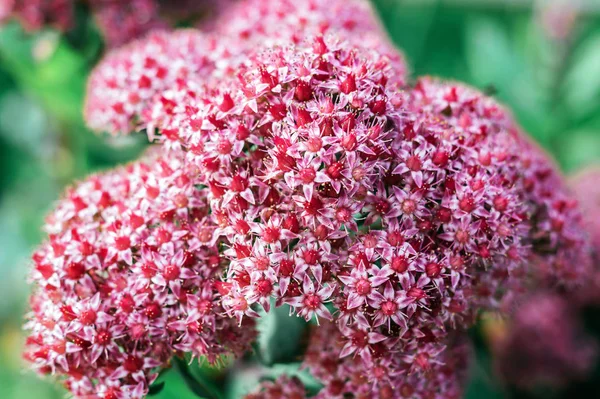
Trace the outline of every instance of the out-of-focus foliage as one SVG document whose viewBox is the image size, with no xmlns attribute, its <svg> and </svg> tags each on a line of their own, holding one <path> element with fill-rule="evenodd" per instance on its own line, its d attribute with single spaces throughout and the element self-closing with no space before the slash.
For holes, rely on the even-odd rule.
<svg viewBox="0 0 600 399">
<path fill-rule="evenodd" d="M 102 43 L 88 17 L 80 14 L 75 31 L 66 36 L 50 31 L 42 31 L 33 36 L 25 34 L 17 24 L 12 23 L 0 29 L 0 197 L 0 399 L 61 398 L 63 391 L 22 370 L 20 358 L 22 339 L 20 328 L 28 289 L 25 283 L 29 253 L 42 237 L 40 230 L 44 216 L 67 184 L 92 172 L 134 159 L 145 146 L 145 137 L 137 136 L 115 139 L 97 136 L 86 130 L 81 118 L 87 75 L 102 53 Z M 549 18 L 544 7 L 528 1 L 406 0 L 374 0 L 391 37 L 406 53 L 413 76 L 431 74 L 459 80 L 491 92 L 512 108 L 523 127 L 555 157 L 565 172 L 571 172 L 600 160 L 600 3 L 582 10 L 564 9 L 557 21 Z M 236 398 L 262 376 L 255 369 L 243 370 L 244 379 L 229 382 L 225 371 L 193 366 L 191 370 L 199 379 L 228 386 L 228 397 Z M 493 383 L 486 353 L 479 351 L 468 398 L 500 398 L 505 393 Z M 194 398 L 179 373 L 167 373 L 160 381 L 167 381 L 157 398 Z M 284 344 L 298 341 L 290 335 L 282 341 L 272 332 L 263 338 Z M 272 353 L 262 352 L 260 341 L 257 350 L 267 363 L 278 362 Z M 263 327 L 280 331 L 281 320 L 273 317 Z M 275 365 L 272 378 L 285 366 Z M 301 334 L 295 326 L 289 326 L 291 334 Z"/>
<path fill-rule="evenodd" d="M 455 1 L 375 0 L 376 4 L 392 38 L 406 54 L 414 75 L 432 74 L 463 81 L 492 93 L 512 108 L 518 120 L 531 135 L 555 156 L 564 170 L 569 172 L 595 161 L 600 157 L 600 80 L 598 72 L 600 61 L 600 3 L 593 1 L 570 2 L 548 1 L 535 3 L 527 1 Z M 575 4 L 582 4 L 581 9 L 575 8 Z"/>
</svg>

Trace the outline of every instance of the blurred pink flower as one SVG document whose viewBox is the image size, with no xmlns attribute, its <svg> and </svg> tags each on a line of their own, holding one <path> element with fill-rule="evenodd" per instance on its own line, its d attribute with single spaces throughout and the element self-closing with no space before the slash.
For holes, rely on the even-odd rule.
<svg viewBox="0 0 600 399">
<path fill-rule="evenodd" d="M 461 398 L 469 368 L 471 353 L 471 348 L 465 340 L 456 337 L 446 340 L 447 348 L 442 350 L 437 362 L 430 363 L 427 374 L 407 373 L 399 357 L 383 351 L 379 352 L 372 367 L 366 367 L 359 357 L 350 356 L 342 358 L 338 355 L 343 339 L 336 327 L 329 322 L 313 329 L 306 354 L 301 367 L 308 370 L 323 387 L 314 397 L 322 399 L 351 397 L 365 399 L 426 398 L 431 397 L 449 399 Z M 263 382 L 257 391 L 244 397 L 247 399 L 306 398 L 305 389 L 299 379 L 282 375 L 275 382 Z M 418 355 L 424 361 L 426 355 L 422 352 Z"/>
<path fill-rule="evenodd" d="M 587 335 L 582 324 L 580 307 L 571 299 L 552 293 L 539 292 L 528 297 L 516 310 L 514 317 L 509 321 L 506 335 L 500 339 L 493 349 L 496 357 L 496 366 L 501 375 L 509 382 L 528 388 L 544 385 L 559 386 L 573 380 L 584 378 L 592 369 L 598 354 L 598 343 L 591 336 Z"/>
</svg>

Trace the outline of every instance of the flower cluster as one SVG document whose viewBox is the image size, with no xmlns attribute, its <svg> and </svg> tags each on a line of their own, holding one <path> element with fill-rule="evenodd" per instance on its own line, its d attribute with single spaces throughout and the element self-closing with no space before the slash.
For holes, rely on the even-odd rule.
<svg viewBox="0 0 600 399">
<path fill-rule="evenodd" d="M 234 79 L 220 79 L 218 87 L 207 83 L 198 91 L 182 89 L 168 110 L 161 101 L 151 111 L 166 148 L 187 150 L 187 160 L 200 168 L 197 183 L 210 188 L 210 206 L 218 234 L 228 242 L 224 306 L 234 317 L 257 316 L 256 304 L 268 311 L 271 299 L 291 305 L 294 312 L 305 319 L 334 319 L 326 304 L 332 302 L 340 331 L 354 343 L 342 349 L 341 356 L 359 355 L 368 369 L 374 367 L 373 354 L 377 345 L 386 345 L 386 352 L 415 355 L 402 357 L 413 371 L 429 367 L 420 358 L 434 359 L 439 354 L 446 327 L 468 327 L 479 308 L 498 308 L 508 286 L 513 286 L 509 299 L 533 280 L 574 287 L 585 277 L 590 265 L 578 213 L 551 162 L 518 129 L 507 112 L 492 100 L 470 88 L 426 78 L 418 81 L 415 88 L 403 93 L 389 57 L 326 34 L 301 43 L 272 47 L 241 64 Z"/>
<path fill-rule="evenodd" d="M 42 374 L 52 373 L 61 376 L 66 387 L 77 397 L 142 398 L 160 370 L 174 354 L 191 353 L 214 363 L 223 355 L 242 353 L 254 336 L 251 320 L 242 327 L 225 315 L 221 306 L 218 279 L 225 265 L 213 238 L 214 226 L 209 223 L 206 193 L 193 186 L 194 170 L 185 167 L 180 156 L 173 152 L 167 155 L 155 151 L 140 161 L 108 173 L 93 176 L 69 190 L 47 221 L 48 240 L 33 255 L 35 266 L 31 276 L 35 286 L 27 328 L 30 332 L 25 355 Z"/>
<path fill-rule="evenodd" d="M 75 23 L 75 11 L 77 7 L 86 5 L 90 7 L 91 11 L 108 47 L 116 47 L 156 29 L 167 29 L 171 24 L 168 20 L 170 15 L 174 13 L 178 20 L 182 16 L 200 18 L 225 6 L 230 0 L 200 0 L 196 1 L 184 0 L 132 0 L 128 1 L 112 0 L 0 0 L 0 21 L 13 17 L 19 20 L 25 29 L 29 31 L 35 31 L 50 26 L 61 31 L 67 31 L 72 28 Z M 185 14 L 181 13 L 184 8 Z"/>
<path fill-rule="evenodd" d="M 124 1 L 104 0 L 92 0 L 90 4 L 94 15 L 94 19 L 103 36 L 105 42 L 108 47 L 117 47 L 122 45 L 133 39 L 141 36 L 153 30 L 160 29 L 167 29 L 169 24 L 160 17 L 159 11 L 160 7 L 158 0 L 135 0 L 123 2 Z"/>
<path fill-rule="evenodd" d="M 350 397 L 360 399 L 389 399 L 396 398 L 419 399 L 433 398 L 448 399 L 457 399 L 461 397 L 468 372 L 472 348 L 459 336 L 446 340 L 448 345 L 443 351 L 436 362 L 431 364 L 426 374 L 408 374 L 398 356 L 391 356 L 383 351 L 378 354 L 377 367 L 366 374 L 363 365 L 359 358 L 339 358 L 340 349 L 345 345 L 345 339 L 333 324 L 327 322 L 321 326 L 314 328 L 302 367 L 308 370 L 323 387 L 314 398 L 323 399 Z M 293 378 L 283 375 L 274 382 L 264 382 L 255 393 L 247 395 L 245 399 L 261 399 L 306 398 L 305 390 L 298 378 Z"/>
<path fill-rule="evenodd" d="M 156 99 L 157 95 L 168 88 L 181 87 L 192 84 L 190 80 L 208 78 L 217 69 L 217 58 L 214 54 L 216 44 L 199 31 L 190 29 L 171 32 L 154 32 L 142 39 L 133 42 L 109 54 L 92 74 L 89 80 L 85 111 L 85 116 L 89 126 L 96 130 L 114 132 L 129 132 L 138 128 L 147 112 L 148 103 Z M 163 98 L 165 110 L 174 105 L 168 100 Z"/>
<path fill-rule="evenodd" d="M 12 17 L 18 18 L 25 29 L 31 31 L 40 29 L 44 26 L 48 25 L 62 31 L 69 29 L 73 23 L 74 13 L 72 1 L 68 0 L 35 0 L 31 1 L 25 0 L 2 0 L 0 3 L 0 21 L 6 20 Z"/>
<path fill-rule="evenodd" d="M 539 385 L 563 385 L 573 380 L 578 380 L 588 375 L 598 357 L 598 342 L 586 334 L 581 318 L 585 310 L 597 307 L 600 302 L 599 290 L 600 276 L 597 267 L 586 266 L 585 281 L 574 290 L 537 290 L 524 296 L 511 305 L 516 307 L 505 325 L 501 324 L 496 338 L 492 344 L 498 371 L 508 382 L 526 388 L 534 388 Z M 599 209 L 598 170 L 591 168 L 571 177 L 570 185 L 580 203 L 583 217 L 583 225 L 591 237 L 592 251 L 596 263 L 600 247 L 598 231 L 600 227 L 595 217 Z M 556 263 L 568 242 L 568 236 L 564 234 L 557 240 L 566 243 L 557 245 L 558 250 L 551 257 L 538 255 L 538 259 L 555 257 L 555 265 L 560 268 L 564 263 Z M 583 250 L 587 249 L 584 243 L 577 239 L 574 244 Z M 535 247 L 540 244 L 546 245 L 549 239 L 532 243 Z M 548 185 L 546 189 L 550 194 L 552 186 Z M 545 226 L 552 226 L 552 222 L 546 222 Z M 556 197 L 557 193 L 552 191 L 552 196 Z M 544 228 L 539 228 L 535 231 L 541 232 Z M 539 266 L 535 261 L 531 266 Z M 543 266 L 543 272 L 547 272 L 547 268 Z M 579 262 L 572 258 L 568 261 Z"/>
<path fill-rule="evenodd" d="M 245 0 L 231 7 L 205 31 L 185 30 L 152 34 L 109 55 L 91 76 L 85 114 L 90 127 L 118 134 L 144 128 L 163 147 L 144 161 L 91 179 L 72 190 L 49 220 L 50 240 L 36 253 L 33 277 L 38 287 L 33 297 L 28 357 L 43 371 L 65 375 L 68 386 L 76 395 L 113 390 L 139 397 L 173 352 L 190 352 L 213 361 L 223 353 L 241 354 L 254 332 L 237 326 L 249 324 L 272 304 L 290 306 L 291 313 L 323 325 L 316 327 L 304 364 L 324 386 L 318 397 L 398 398 L 459 398 L 468 355 L 461 337 L 481 309 L 507 310 L 533 285 L 570 292 L 592 274 L 591 255 L 580 214 L 554 164 L 525 135 L 502 106 L 480 92 L 459 84 L 424 77 L 407 88 L 403 59 L 389 44 L 367 4 L 358 0 L 269 1 Z M 252 398 L 305 397 L 304 387 L 294 378 L 283 377 L 262 387 Z"/>
<path fill-rule="evenodd" d="M 91 75 L 85 112 L 88 125 L 95 130 L 107 131 L 113 134 L 124 134 L 147 127 L 151 134 L 154 126 L 151 109 L 158 107 L 161 113 L 166 113 L 177 104 L 177 96 L 196 93 L 204 83 L 221 79 L 225 76 L 233 75 L 239 65 L 249 58 L 256 48 L 263 49 L 265 42 L 273 45 L 278 43 L 301 42 L 304 38 L 328 32 L 342 33 L 345 39 L 366 48 L 375 48 L 393 61 L 396 71 L 394 78 L 403 83 L 405 72 L 404 60 L 386 39 L 367 2 L 358 0 L 306 1 L 279 0 L 266 2 L 261 0 L 246 0 L 232 5 L 206 31 L 188 30 L 152 34 L 110 54 Z M 301 28 L 302 36 L 298 33 Z"/>
<path fill-rule="evenodd" d="M 572 196 L 558 169 L 546 154 L 523 133 L 508 112 L 491 99 L 464 85 L 440 82 L 429 78 L 420 79 L 413 91 L 411 106 L 417 112 L 433 113 L 437 119 L 443 120 L 456 136 L 459 151 L 471 153 L 472 161 L 463 165 L 460 172 L 467 180 L 456 186 L 459 201 L 458 208 L 471 208 L 471 221 L 480 222 L 479 232 L 488 235 L 487 239 L 481 235 L 472 237 L 471 248 L 476 245 L 501 255 L 506 260 L 489 258 L 485 249 L 480 254 L 497 268 L 508 261 L 498 272 L 516 277 L 513 282 L 522 285 L 532 283 L 570 288 L 581 286 L 592 271 L 590 246 L 576 198 Z M 480 278 L 478 290 L 494 293 L 499 286 L 488 279 L 495 274 L 486 272 Z"/>
<path fill-rule="evenodd" d="M 598 356 L 598 342 L 587 335 L 580 319 L 581 307 L 587 300 L 579 301 L 550 292 L 539 292 L 528 297 L 516 311 L 514 317 L 509 321 L 506 332 L 493 347 L 496 359 L 496 366 L 501 375 L 509 382 L 525 388 L 531 388 L 541 385 L 559 386 L 571 380 L 584 378 L 591 371 Z"/>
<path fill-rule="evenodd" d="M 374 49 L 391 57 L 399 79 L 404 78 L 405 66 L 403 58 L 387 39 L 386 34 L 369 2 L 362 0 L 309 0 L 305 1 L 279 0 L 267 2 L 260 0 L 241 1 L 224 11 L 215 24 L 215 33 L 222 37 L 228 37 L 230 51 L 238 53 L 248 53 L 249 49 L 257 47 L 270 47 L 287 43 L 300 44 L 307 38 L 334 32 L 341 34 L 354 45 Z"/>
<path fill-rule="evenodd" d="M 283 374 L 274 381 L 267 380 L 261 383 L 256 392 L 246 395 L 243 399 L 303 399 L 307 398 L 306 390 L 301 380 L 296 377 L 293 377 Z"/>
</svg>

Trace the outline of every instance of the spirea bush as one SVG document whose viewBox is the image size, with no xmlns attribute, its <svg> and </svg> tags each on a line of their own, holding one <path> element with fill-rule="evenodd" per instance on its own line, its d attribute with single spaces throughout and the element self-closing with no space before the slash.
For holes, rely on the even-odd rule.
<svg viewBox="0 0 600 399">
<path fill-rule="evenodd" d="M 145 131 L 153 145 L 138 162 L 90 177 L 69 189 L 46 220 L 47 239 L 33 255 L 31 308 L 25 356 L 41 374 L 54 374 L 76 398 L 140 398 L 146 396 L 160 372 L 188 354 L 215 363 L 247 353 L 257 333 L 253 326 L 281 305 L 310 324 L 311 335 L 301 365 L 322 387 L 314 393 L 292 374 L 262 384 L 247 398 L 460 398 L 469 369 L 470 350 L 465 332 L 484 309 L 511 315 L 515 305 L 533 289 L 576 291 L 593 280 L 592 249 L 578 205 L 551 159 L 524 134 L 507 109 L 474 88 L 426 76 L 409 81 L 403 56 L 390 44 L 367 2 L 359 0 L 262 1 L 244 0 L 222 3 L 220 12 L 199 29 L 155 31 L 107 54 L 90 76 L 84 117 L 91 128 L 117 135 Z"/>
</svg>

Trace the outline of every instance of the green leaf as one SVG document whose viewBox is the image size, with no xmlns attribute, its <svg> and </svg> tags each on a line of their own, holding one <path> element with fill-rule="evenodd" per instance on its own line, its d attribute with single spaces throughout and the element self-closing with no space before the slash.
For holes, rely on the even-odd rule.
<svg viewBox="0 0 600 399">
<path fill-rule="evenodd" d="M 199 398 L 212 399 L 217 399 L 221 396 L 214 390 L 210 388 L 206 383 L 198 378 L 192 374 L 185 359 L 182 359 L 178 357 L 174 357 L 174 362 L 180 374 L 189 390 Z"/>
<path fill-rule="evenodd" d="M 483 336 L 481 325 L 477 325 L 468 332 L 472 340 L 474 349 L 471 361 L 472 364 L 469 370 L 469 381 L 464 396 L 465 399 L 502 399 L 506 397 L 502 389 L 498 384 L 493 371 L 491 354 Z"/>
<path fill-rule="evenodd" d="M 555 140 L 555 149 L 559 160 L 563 169 L 568 172 L 576 170 L 590 164 L 600 162 L 600 137 L 599 130 L 579 129 L 581 130 L 566 131 L 559 135 Z"/>
<path fill-rule="evenodd" d="M 148 396 L 153 396 L 158 394 L 163 390 L 165 386 L 165 382 L 163 380 L 162 382 L 156 383 L 151 386 L 150 386 L 148 394 Z"/>
<path fill-rule="evenodd" d="M 417 3 L 408 4 L 395 0 L 374 0 L 373 3 L 375 9 L 378 13 L 391 38 L 407 57 L 412 68 L 426 57 L 429 49 L 426 45 L 427 40 L 434 23 L 437 11 L 436 7 L 427 6 L 425 7 Z"/>
<path fill-rule="evenodd" d="M 600 33 L 590 37 L 580 45 L 573 57 L 573 65 L 566 76 L 564 88 L 565 92 L 565 101 L 571 113 L 576 116 L 581 116 L 593 113 L 597 113 L 600 103 Z"/>
<path fill-rule="evenodd" d="M 503 399 L 504 397 L 503 393 L 494 384 L 491 378 L 487 374 L 481 365 L 477 363 L 472 369 L 471 378 L 466 390 L 464 397 L 466 399 Z"/>
<path fill-rule="evenodd" d="M 234 369 L 225 386 L 225 399 L 237 399 L 242 398 L 256 388 L 260 382 L 260 368 L 255 366 L 253 367 L 246 367 L 242 364 Z"/>
<path fill-rule="evenodd" d="M 181 399 L 198 399 L 197 395 L 192 392 L 188 387 L 181 374 L 171 369 L 161 371 L 158 381 L 166 383 L 159 393 L 153 396 L 153 399 L 170 399 L 174 398 Z"/>
<path fill-rule="evenodd" d="M 548 115 L 546 99 L 548 93 L 544 91 L 539 78 L 539 64 L 532 64 L 533 60 L 523 56 L 511 32 L 505 25 L 491 18 L 485 17 L 475 17 L 468 20 L 465 35 L 465 43 L 466 59 L 473 83 L 480 88 L 492 85 L 498 90 L 498 99 L 510 105 L 516 116 L 519 123 L 523 125 L 527 131 L 531 132 L 537 140 L 547 147 L 549 138 L 544 134 L 554 122 Z M 532 34 L 531 40 L 535 42 L 535 35 Z"/>
<path fill-rule="evenodd" d="M 307 331 L 308 324 L 301 318 L 289 315 L 289 305 L 284 305 L 275 309 L 274 303 L 272 303 L 270 312 L 264 314 L 259 318 L 257 327 L 259 331 L 258 346 L 258 352 L 259 358 L 264 365 L 272 365 L 276 363 L 288 363 L 297 361 L 303 352 L 305 343 L 305 335 Z"/>
</svg>

